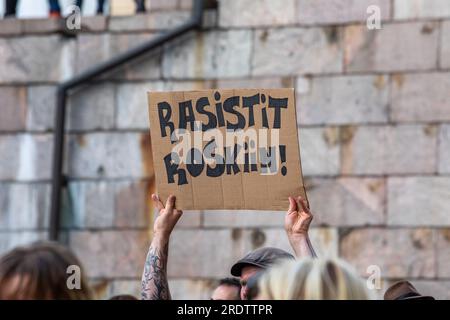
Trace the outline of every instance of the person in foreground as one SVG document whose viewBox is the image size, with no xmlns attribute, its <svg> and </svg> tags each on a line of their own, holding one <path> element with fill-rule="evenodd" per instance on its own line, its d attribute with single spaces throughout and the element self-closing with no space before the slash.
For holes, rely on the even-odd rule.
<svg viewBox="0 0 450 320">
<path fill-rule="evenodd" d="M 239 280 L 235 278 L 224 278 L 219 281 L 219 284 L 212 294 L 211 299 L 212 300 L 240 300 L 240 297 L 241 285 Z"/>
<path fill-rule="evenodd" d="M 92 293 L 82 270 L 80 262 L 74 254 L 68 249 L 56 243 L 50 242 L 38 242 L 27 246 L 19 247 L 12 250 L 4 255 L 0 258 L 0 300 L 87 300 L 92 298 Z M 75 266 L 80 268 L 80 275 L 79 287 L 69 288 L 68 281 L 70 281 L 68 271 L 69 266 Z"/>
<path fill-rule="evenodd" d="M 368 290 L 364 281 L 346 262 L 336 259 L 316 259 L 306 258 L 296 261 L 287 261 L 280 265 L 274 267 L 268 271 L 258 281 L 259 293 L 256 299 L 265 300 L 369 300 L 373 298 Z"/>
<path fill-rule="evenodd" d="M 285 217 L 284 227 L 291 245 L 297 258 L 309 257 L 313 258 L 317 257 L 309 238 L 309 229 L 313 216 L 306 201 L 300 197 L 294 198 L 289 196 L 289 207 Z M 241 300 L 249 300 L 249 289 L 247 285 L 250 279 L 282 260 L 294 260 L 295 258 L 289 253 L 283 250 L 275 248 L 266 247 L 257 249 L 249 253 L 233 265 L 231 269 L 231 274 L 236 277 L 239 277 L 241 281 Z"/>
<path fill-rule="evenodd" d="M 152 198 L 155 207 L 159 213 L 154 223 L 153 238 L 147 256 L 142 277 L 141 300 L 170 300 L 171 298 L 167 277 L 167 266 L 169 242 L 170 236 L 176 224 L 182 215 L 183 211 L 175 209 L 175 196 L 171 195 L 168 198 L 164 206 L 157 195 L 153 194 Z"/>
<path fill-rule="evenodd" d="M 159 212 L 154 224 L 153 237 L 147 256 L 142 277 L 141 298 L 144 300 L 169 300 L 171 297 L 167 279 L 167 268 L 168 252 L 170 236 L 176 224 L 182 215 L 182 211 L 175 208 L 176 197 L 170 194 L 164 206 L 157 195 L 152 194 L 152 198 L 155 207 Z M 308 233 L 313 216 L 306 201 L 300 197 L 294 198 L 289 196 L 289 207 L 285 217 L 284 226 L 290 243 L 295 253 L 298 258 L 307 257 L 316 257 L 315 253 L 310 241 Z M 277 262 L 284 259 L 295 259 L 292 255 L 280 249 L 274 248 L 260 248 L 248 254 L 234 264 L 230 271 L 232 275 L 240 278 L 241 284 L 240 296 L 242 300 L 247 299 L 247 281 L 259 272 L 268 268 Z"/>
<path fill-rule="evenodd" d="M 427 296 L 420 294 L 417 290 L 409 281 L 403 280 L 396 282 L 389 287 L 386 291 L 384 295 L 384 300 L 436 300 L 431 296 Z"/>
</svg>

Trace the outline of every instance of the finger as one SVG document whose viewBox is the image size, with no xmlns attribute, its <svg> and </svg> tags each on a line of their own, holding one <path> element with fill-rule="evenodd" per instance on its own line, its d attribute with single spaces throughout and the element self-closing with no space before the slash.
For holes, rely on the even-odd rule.
<svg viewBox="0 0 450 320">
<path fill-rule="evenodd" d="M 170 195 L 167 200 L 166 203 L 166 207 L 165 205 L 166 210 L 173 211 L 175 204 L 175 198 L 176 200 L 175 196 L 171 195 Z"/>
<path fill-rule="evenodd" d="M 293 197 L 289 197 L 289 207 L 288 212 L 292 212 L 297 210 L 297 205 L 295 199 Z"/>
<path fill-rule="evenodd" d="M 183 215 L 183 211 L 181 210 L 175 210 L 174 212 L 178 217 L 178 218 L 182 216 Z"/>
<path fill-rule="evenodd" d="M 158 196 L 156 194 L 152 194 L 152 196 L 151 196 L 154 203 L 154 207 L 159 210 L 159 211 L 164 209 L 164 207 Z"/>
<path fill-rule="evenodd" d="M 297 199 L 298 202 L 304 212 L 309 213 L 310 213 L 309 207 L 306 201 L 305 201 L 300 195 Z"/>
</svg>

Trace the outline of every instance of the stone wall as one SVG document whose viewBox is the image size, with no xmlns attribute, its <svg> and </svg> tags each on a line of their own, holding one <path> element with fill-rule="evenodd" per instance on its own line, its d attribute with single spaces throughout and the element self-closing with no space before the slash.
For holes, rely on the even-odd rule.
<svg viewBox="0 0 450 320">
<path fill-rule="evenodd" d="M 140 275 L 151 235 L 152 211 L 149 199 L 153 177 L 145 93 L 149 90 L 182 90 L 206 88 L 257 87 L 296 87 L 302 161 L 310 201 L 315 213 L 312 241 L 320 255 L 338 255 L 348 260 L 365 276 L 369 265 L 379 265 L 385 286 L 397 279 L 410 279 L 423 293 L 450 299 L 450 2 L 445 0 L 221 0 L 217 11 L 207 11 L 205 31 L 187 35 L 158 50 L 103 77 L 71 94 L 67 120 L 68 126 L 65 170 L 70 182 L 64 193 L 63 239 L 81 258 L 89 275 L 103 296 L 119 293 L 139 293 Z M 56 84 L 91 66 L 179 24 L 189 16 L 189 2 L 175 1 L 155 1 L 156 10 L 143 17 L 83 18 L 84 30 L 75 38 L 66 38 L 58 33 L 59 25 L 49 20 L 0 20 L 0 251 L 47 236 L 50 193 L 52 138 Z M 173 234 L 170 250 L 169 274 L 174 298 L 207 298 L 217 279 L 227 275 L 233 262 L 247 251 L 260 246 L 276 246 L 290 250 L 283 229 L 283 212 L 186 212 Z M 382 30 L 367 30 L 366 25 L 366 8 L 374 3 L 380 7 L 383 20 Z"/>
</svg>

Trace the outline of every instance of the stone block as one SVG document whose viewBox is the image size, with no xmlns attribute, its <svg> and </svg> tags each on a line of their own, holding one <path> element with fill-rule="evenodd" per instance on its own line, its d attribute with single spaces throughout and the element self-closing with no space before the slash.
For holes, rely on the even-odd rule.
<svg viewBox="0 0 450 320">
<path fill-rule="evenodd" d="M 163 77 L 171 79 L 226 78 L 250 76 L 250 60 L 252 41 L 252 30 L 230 30 L 228 31 L 210 31 L 195 35 L 191 34 L 182 37 L 173 42 L 165 48 L 163 59 Z"/>
<path fill-rule="evenodd" d="M 412 19 L 435 18 L 443 18 L 450 17 L 450 3 L 445 0 L 394 0 L 394 19 Z"/>
<path fill-rule="evenodd" d="M 219 1 L 219 25 L 224 28 L 233 27 L 248 27 L 271 26 L 280 26 L 292 24 L 296 23 L 295 11 L 296 5 L 295 0 L 274 1 L 272 0 L 260 0 L 256 1 L 252 0 L 229 0 L 225 1 Z"/>
<path fill-rule="evenodd" d="M 28 112 L 27 117 L 27 129 L 34 131 L 51 131 L 54 127 L 56 107 L 56 87 L 54 86 L 38 85 L 40 86 L 29 86 L 27 93 Z"/>
<path fill-rule="evenodd" d="M 380 123 L 387 122 L 388 117 L 389 91 L 389 80 L 387 76 L 383 75 L 376 76 L 349 76 L 321 77 L 309 79 L 299 79 L 297 91 L 297 108 L 299 112 L 298 120 L 300 125 L 341 124 L 364 123 Z"/>
<path fill-rule="evenodd" d="M 15 231 L 11 232 L 0 232 L 0 256 L 15 248 L 21 246 L 27 245 L 37 241 L 46 240 L 47 238 L 47 232 L 43 231 Z"/>
<path fill-rule="evenodd" d="M 165 84 L 160 81 L 156 82 L 132 83 L 118 84 L 116 93 L 117 111 L 116 124 L 119 129 L 136 129 L 149 130 L 148 103 L 147 93 L 151 91 L 165 91 Z"/>
<path fill-rule="evenodd" d="M 411 23 L 391 24 L 384 24 L 382 30 L 371 30 L 367 29 L 366 25 L 350 25 L 345 28 L 345 69 L 349 72 L 385 72 L 419 70 L 429 70 L 437 67 L 437 61 L 439 25 L 435 22 L 409 22 Z"/>
<path fill-rule="evenodd" d="M 440 46 L 441 50 L 440 51 L 440 67 L 443 68 L 450 68 L 450 21 L 445 21 L 441 22 L 441 37 L 440 42 L 441 40 Z"/>
<path fill-rule="evenodd" d="M 71 135 L 67 146 L 68 150 L 67 163 L 68 170 L 71 177 L 82 178 L 139 178 L 150 175 L 146 167 L 151 166 L 149 145 L 147 144 L 149 133 L 95 133 L 75 135 Z"/>
<path fill-rule="evenodd" d="M 438 278 L 443 278 L 441 279 L 449 278 L 450 274 L 450 270 L 448 266 L 450 265 L 450 228 L 443 228 L 435 231 L 437 234 L 437 245 L 436 249 L 437 261 L 437 272 Z"/>
<path fill-rule="evenodd" d="M 2 157 L 0 169 L 0 180 L 13 180 L 26 181 L 49 180 L 51 176 L 51 164 L 53 144 L 53 136 L 48 134 L 19 134 L 15 135 L 0 135 L 0 153 Z"/>
<path fill-rule="evenodd" d="M 7 38 L 0 39 L 0 64 L 2 67 L 0 70 L 0 83 L 23 82 L 54 82 L 67 79 L 73 75 L 75 48 L 75 40 L 71 39 L 63 38 L 57 35 L 43 36 L 30 36 Z"/>
<path fill-rule="evenodd" d="M 416 229 L 389 229 L 374 228 L 370 229 L 356 229 L 341 235 L 340 246 L 340 252 L 341 256 L 352 264 L 362 275 L 366 273 L 368 267 L 373 265 L 379 267 L 383 277 L 396 278 L 404 279 L 409 277 L 414 278 L 434 278 L 436 275 L 436 256 L 434 248 L 434 235 L 432 230 L 424 228 Z"/>
<path fill-rule="evenodd" d="M 314 217 L 313 224 L 321 226 L 331 226 L 348 227 L 370 225 L 383 225 L 385 222 L 385 198 L 386 189 L 384 180 L 376 178 L 340 178 L 336 179 L 314 179 L 306 181 L 308 198 Z"/>
<path fill-rule="evenodd" d="M 0 131 L 17 131 L 24 130 L 26 126 L 27 108 L 27 92 L 25 87 L 0 87 L 0 96 L 2 100 L 0 103 L 1 112 L 2 112 L 0 119 Z"/>
<path fill-rule="evenodd" d="M 68 105 L 67 119 L 68 129 L 72 131 L 99 130 L 111 129 L 114 127 L 115 115 L 115 88 L 114 84 L 108 83 L 102 84 L 94 84 L 76 91 L 70 97 Z"/>
<path fill-rule="evenodd" d="M 339 174 L 340 170 L 340 152 L 339 129 L 335 127 L 328 127 L 326 128 L 303 128 L 299 129 L 299 135 L 300 149 L 302 162 L 301 162 L 303 174 L 305 176 L 334 176 Z"/>
<path fill-rule="evenodd" d="M 254 37 L 253 51 L 251 63 L 253 76 L 280 76 L 328 73 L 342 72 L 343 68 L 343 53 L 342 30 L 337 27 L 325 27 L 323 28 L 289 28 L 273 29 L 255 30 Z"/>
<path fill-rule="evenodd" d="M 148 14 L 129 16 L 116 16 L 110 18 L 109 27 L 110 31 L 115 32 L 137 31 L 162 30 L 169 30 L 184 23 L 190 18 L 190 11 L 159 11 Z"/>
<path fill-rule="evenodd" d="M 417 177 L 392 177 L 388 178 L 388 224 L 395 226 L 434 226 L 438 227 L 445 226 L 450 226 L 450 217 L 448 213 L 450 209 L 450 177 L 440 177 L 433 176 L 425 177 L 419 176 Z"/>
<path fill-rule="evenodd" d="M 367 11 L 370 6 L 375 6 L 379 8 L 382 21 L 390 18 L 391 10 L 391 4 L 389 0 L 335 0 L 331 1 L 327 0 L 297 0 L 297 21 L 301 24 L 336 24 L 354 22 L 365 22 L 370 15 Z"/>
<path fill-rule="evenodd" d="M 390 174 L 411 174 L 418 173 L 423 174 L 436 172 L 437 129 L 435 126 L 417 125 L 401 125 L 396 126 L 372 126 L 353 128 L 346 128 L 341 131 L 341 138 L 344 144 L 342 147 L 341 169 L 343 174 L 354 174 L 358 175 L 371 174 L 377 175 Z"/>
<path fill-rule="evenodd" d="M 70 246 L 81 260 L 89 278 L 140 278 L 142 274 L 144 264 L 149 245 L 149 234 L 145 231 L 129 231 L 124 230 L 120 231 L 74 231 L 70 232 L 69 240 Z"/>
<path fill-rule="evenodd" d="M 0 183 L 0 230 L 32 230 L 48 228 L 49 223 L 50 201 L 50 185 L 41 183 L 34 184 Z M 12 243 L 17 246 L 15 239 Z M 17 234 L 20 239 L 22 239 L 21 235 Z"/>
<path fill-rule="evenodd" d="M 419 122 L 450 121 L 450 93 L 448 89 L 450 85 L 450 73 L 427 73 L 423 74 L 397 74 L 392 77 L 391 96 L 390 118 L 395 121 L 400 122 Z"/>
</svg>

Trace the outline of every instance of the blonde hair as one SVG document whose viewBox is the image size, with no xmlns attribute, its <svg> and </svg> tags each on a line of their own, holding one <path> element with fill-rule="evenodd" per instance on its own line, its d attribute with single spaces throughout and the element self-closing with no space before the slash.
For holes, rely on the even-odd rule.
<svg viewBox="0 0 450 320">
<path fill-rule="evenodd" d="M 280 265 L 276 266 L 261 277 L 259 284 L 259 298 L 271 300 L 367 300 L 371 299 L 371 295 L 367 289 L 365 283 L 349 265 L 341 260 L 333 259 L 313 259 L 309 258 L 297 261 L 287 261 Z"/>
</svg>

